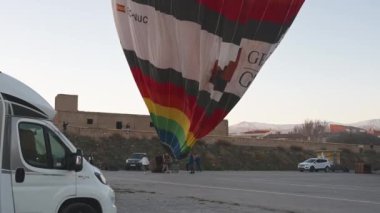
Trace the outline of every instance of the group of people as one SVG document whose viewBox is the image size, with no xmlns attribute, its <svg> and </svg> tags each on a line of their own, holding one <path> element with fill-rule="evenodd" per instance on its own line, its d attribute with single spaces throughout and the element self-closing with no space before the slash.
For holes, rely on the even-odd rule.
<svg viewBox="0 0 380 213">
<path fill-rule="evenodd" d="M 195 170 L 200 171 L 202 171 L 201 164 L 201 160 L 200 156 L 196 153 L 191 152 L 189 155 L 188 161 L 186 164 L 186 170 L 193 174 L 195 173 Z M 173 165 L 173 160 L 169 154 L 168 153 L 164 153 L 162 157 L 162 172 L 165 173 L 171 173 L 171 169 Z"/>
<path fill-rule="evenodd" d="M 189 171 L 190 169 L 190 173 L 193 174 L 195 173 L 195 170 L 200 171 L 202 171 L 201 167 L 200 156 L 196 153 L 191 152 L 189 155 L 189 157 L 188 161 L 186 165 L 186 170 Z"/>
</svg>

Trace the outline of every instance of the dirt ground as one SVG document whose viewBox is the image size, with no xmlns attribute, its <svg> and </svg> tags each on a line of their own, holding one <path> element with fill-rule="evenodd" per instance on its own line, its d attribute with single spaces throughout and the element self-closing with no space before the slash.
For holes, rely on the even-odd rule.
<svg viewBox="0 0 380 213">
<path fill-rule="evenodd" d="M 251 212 L 276 213 L 321 212 L 343 212 L 378 213 L 380 209 L 380 174 L 374 174 L 367 175 L 350 173 L 327 173 L 323 172 L 313 173 L 266 171 L 236 172 L 230 171 L 214 172 L 210 171 L 200 172 L 192 175 L 184 171 L 178 173 L 164 174 L 123 171 L 104 172 L 110 184 L 116 193 L 116 203 L 119 213 L 132 212 L 152 212 L 159 213 L 170 212 L 195 213 L 200 212 L 204 213 Z"/>
</svg>

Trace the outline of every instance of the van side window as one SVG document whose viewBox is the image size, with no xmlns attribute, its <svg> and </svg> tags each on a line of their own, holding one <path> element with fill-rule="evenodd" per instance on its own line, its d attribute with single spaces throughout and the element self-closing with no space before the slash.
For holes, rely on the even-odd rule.
<svg viewBox="0 0 380 213">
<path fill-rule="evenodd" d="M 52 159 L 53 163 L 52 165 L 54 169 L 65 169 L 66 167 L 66 152 L 67 154 L 65 147 L 61 144 L 63 144 L 60 139 L 56 134 L 49 130 L 48 133 L 51 150 Z"/>
<path fill-rule="evenodd" d="M 42 125 L 31 123 L 20 123 L 19 126 L 20 143 L 22 155 L 25 162 L 32 166 L 41 168 L 58 169 L 67 169 L 67 158 L 69 151 L 61 140 L 53 131 L 46 127 Z"/>
<path fill-rule="evenodd" d="M 46 143 L 44 137 L 44 132 L 42 126 L 28 123 L 22 123 L 19 127 L 19 132 L 21 149 L 22 155 L 25 161 L 29 164 L 36 167 L 45 168 L 49 168 L 47 153 Z"/>
</svg>

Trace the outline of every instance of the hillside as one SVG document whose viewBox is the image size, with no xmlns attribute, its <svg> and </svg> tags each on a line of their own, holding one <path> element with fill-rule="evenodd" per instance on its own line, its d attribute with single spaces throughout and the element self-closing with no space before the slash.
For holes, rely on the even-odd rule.
<svg viewBox="0 0 380 213">
<path fill-rule="evenodd" d="M 229 134 L 231 134 L 232 135 L 241 133 L 252 130 L 271 130 L 278 131 L 282 133 L 287 133 L 291 131 L 294 127 L 297 124 L 273 124 L 254 122 L 242 122 L 237 124 L 236 124 L 229 127 Z"/>
<path fill-rule="evenodd" d="M 371 129 L 375 129 L 380 130 L 380 119 L 371 119 L 373 120 L 369 120 L 357 122 L 349 124 L 348 125 L 357 127 L 365 129 L 368 129 L 366 130 L 373 128 Z"/>
<path fill-rule="evenodd" d="M 272 130 L 277 132 L 286 133 L 290 132 L 296 125 L 302 125 L 300 124 L 273 124 L 254 122 L 248 122 L 244 121 L 244 122 L 229 126 L 229 134 L 232 135 L 237 135 L 247 131 L 254 130 Z M 371 120 L 361 121 L 353 123 L 347 124 L 343 124 L 335 122 L 329 122 L 327 123 L 339 124 L 343 125 L 352 126 L 365 129 L 368 130 L 372 128 L 375 129 L 380 130 L 380 119 L 373 119 Z"/>
<path fill-rule="evenodd" d="M 232 145 L 225 141 L 220 141 L 214 144 L 209 144 L 203 141 L 200 141 L 195 145 L 193 150 L 201 156 L 202 166 L 204 170 L 296 170 L 296 165 L 300 162 L 311 157 L 315 157 L 315 152 L 304 150 L 301 147 L 293 146 L 288 149 L 280 147 L 264 147 L 242 146 Z M 126 159 L 134 152 L 146 152 L 152 162 L 155 156 L 162 155 L 165 151 L 160 143 L 158 139 L 149 140 L 145 139 L 135 139 L 137 138 L 125 139 L 118 135 L 97 140 L 86 137 L 81 137 L 74 135 L 68 135 L 71 141 L 79 148 L 83 150 L 85 157 L 92 153 L 95 158 L 95 165 L 101 169 L 114 170 L 124 169 Z M 355 161 L 362 160 L 371 164 L 375 170 L 380 170 L 380 153 L 370 152 L 364 152 L 359 154 L 353 153 L 347 150 L 343 150 L 341 154 L 341 162 L 349 168 L 353 170 Z M 180 169 L 185 169 L 186 159 L 179 161 Z"/>
</svg>

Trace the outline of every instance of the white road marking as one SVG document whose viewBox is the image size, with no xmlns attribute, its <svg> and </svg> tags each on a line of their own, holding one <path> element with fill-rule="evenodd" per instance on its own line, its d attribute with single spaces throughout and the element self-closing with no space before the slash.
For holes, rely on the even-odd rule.
<svg viewBox="0 0 380 213">
<path fill-rule="evenodd" d="M 287 185 L 305 187 L 317 188 L 332 189 L 346 190 L 355 191 L 377 192 L 379 192 L 379 190 L 362 189 L 364 188 L 357 186 L 340 185 L 320 184 L 299 184 L 289 183 L 282 181 L 275 182 L 260 178 L 251 178 L 250 181 L 238 180 L 233 180 L 233 182 L 248 183 L 255 183 L 255 181 L 260 181 L 270 185 Z M 231 181 L 231 179 L 229 178 L 217 178 L 218 180 Z"/>
<path fill-rule="evenodd" d="M 358 203 L 371 204 L 376 205 L 380 205 L 380 202 L 363 200 L 356 200 L 352 199 L 338 198 L 323 196 L 318 196 L 301 194 L 293 193 L 278 192 L 272 191 L 259 190 L 249 189 L 236 188 L 224 187 L 210 186 L 194 184 L 174 183 L 170 182 L 160 181 L 146 180 L 136 179 L 132 178 L 134 179 L 128 179 L 130 180 L 139 181 L 137 182 L 153 183 L 171 185 L 187 187 L 196 188 L 214 189 L 219 190 L 241 191 L 242 192 L 252 192 L 269 194 L 286 196 L 303 197 L 317 199 L 321 199 L 337 201 L 351 202 Z"/>
</svg>

